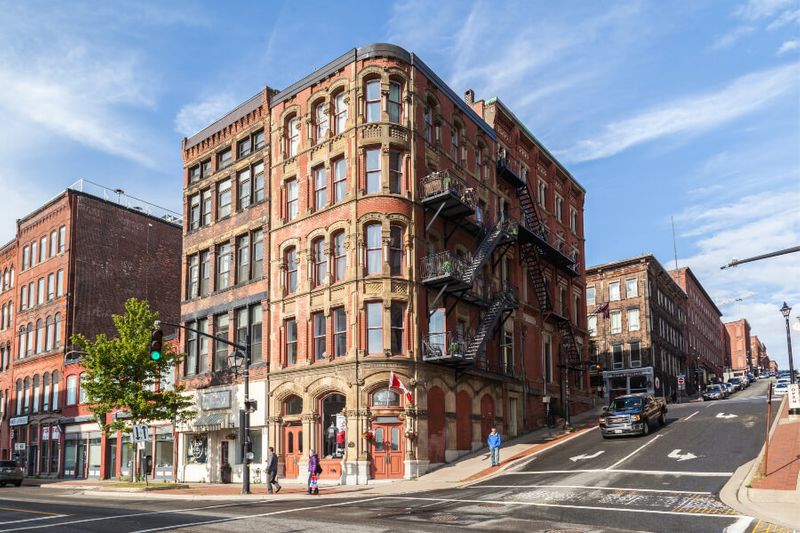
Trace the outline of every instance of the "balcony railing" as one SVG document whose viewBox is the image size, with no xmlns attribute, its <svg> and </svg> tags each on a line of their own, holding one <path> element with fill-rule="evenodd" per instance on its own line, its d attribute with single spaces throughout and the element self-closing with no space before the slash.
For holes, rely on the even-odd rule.
<svg viewBox="0 0 800 533">
<path fill-rule="evenodd" d="M 423 282 L 430 281 L 451 279 L 459 281 L 463 280 L 468 266 L 467 262 L 449 251 L 443 251 L 423 258 L 421 265 L 421 277 Z"/>
<path fill-rule="evenodd" d="M 438 196 L 445 193 L 449 193 L 457 198 L 463 203 L 474 209 L 476 204 L 474 189 L 467 184 L 464 180 L 447 170 L 434 172 L 423 177 L 420 181 L 421 196 L 423 200 L 427 198 Z"/>
<path fill-rule="evenodd" d="M 472 339 L 465 334 L 454 331 L 448 331 L 441 333 L 430 333 L 423 338 L 422 345 L 423 361 L 440 361 L 451 362 L 472 361 L 466 355 L 467 349 Z"/>
</svg>

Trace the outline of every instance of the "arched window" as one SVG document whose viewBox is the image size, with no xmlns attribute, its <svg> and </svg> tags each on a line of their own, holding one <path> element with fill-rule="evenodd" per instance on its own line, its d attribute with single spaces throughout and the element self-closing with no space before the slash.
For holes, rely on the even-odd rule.
<svg viewBox="0 0 800 533">
<path fill-rule="evenodd" d="M 87 393 L 85 389 L 86 376 L 85 372 L 80 374 L 79 381 L 80 381 L 79 388 L 79 403 L 84 404 L 87 400 Z"/>
<path fill-rule="evenodd" d="M 366 123 L 377 122 L 381 121 L 381 100 L 380 79 L 373 79 L 366 82 L 366 100 L 365 104 L 366 110 Z"/>
<path fill-rule="evenodd" d="M 33 398 L 32 413 L 39 413 L 40 397 L 40 378 L 38 374 L 36 374 L 33 379 L 32 385 L 33 393 Z"/>
<path fill-rule="evenodd" d="M 4 271 L 2 279 L 2 290 L 6 290 L 8 287 L 9 282 L 8 275 L 8 270 L 7 267 Z"/>
<path fill-rule="evenodd" d="M 367 274 L 381 274 L 383 270 L 383 257 L 381 245 L 381 223 L 372 223 L 367 225 L 365 229 L 366 237 Z"/>
<path fill-rule="evenodd" d="M 49 373 L 44 373 L 43 378 L 43 406 L 42 408 L 43 412 L 47 412 L 50 410 L 51 390 L 51 377 Z"/>
<path fill-rule="evenodd" d="M 52 350 L 54 346 L 54 322 L 52 316 L 46 316 L 46 343 L 45 347 L 46 351 Z"/>
<path fill-rule="evenodd" d="M 25 341 L 26 337 L 25 330 L 21 328 L 19 335 L 19 341 L 18 352 L 17 357 L 21 359 L 25 357 Z"/>
<path fill-rule="evenodd" d="M 27 306 L 27 288 L 28 287 L 24 286 L 21 288 L 20 299 L 20 308 L 21 310 L 26 308 Z"/>
<path fill-rule="evenodd" d="M 303 408 L 303 402 L 301 398 L 293 395 L 288 398 L 284 401 L 284 415 L 301 415 Z"/>
<path fill-rule="evenodd" d="M 346 252 L 344 242 L 344 230 L 336 232 L 333 236 L 333 255 L 334 259 L 333 270 L 333 280 L 334 282 L 343 280 L 346 272 Z"/>
<path fill-rule="evenodd" d="M 5 328 L 7 312 L 6 304 L 2 304 L 2 313 L 0 313 L 0 330 L 4 330 Z"/>
<path fill-rule="evenodd" d="M 39 305 L 43 304 L 45 300 L 45 281 L 44 277 L 39 278 L 37 286 L 38 294 L 37 293 L 38 298 L 37 303 Z"/>
<path fill-rule="evenodd" d="M 459 164 L 460 162 L 459 152 L 460 140 L 460 127 L 458 123 L 454 122 L 451 129 L 451 155 L 454 163 Z"/>
<path fill-rule="evenodd" d="M 73 374 L 66 377 L 66 406 L 74 405 L 77 403 L 78 381 L 78 376 Z"/>
<path fill-rule="evenodd" d="M 391 275 L 396 276 L 402 275 L 403 267 L 403 240 L 404 228 L 399 225 L 390 225 L 389 259 Z"/>
<path fill-rule="evenodd" d="M 32 323 L 28 323 L 26 331 L 26 355 L 32 355 L 35 349 L 34 342 L 34 329 Z"/>
<path fill-rule="evenodd" d="M 54 320 L 54 347 L 61 347 L 61 314 L 56 312 Z"/>
<path fill-rule="evenodd" d="M 52 376 L 52 410 L 56 411 L 60 409 L 59 381 L 59 371 L 53 371 Z"/>
<path fill-rule="evenodd" d="M 22 415 L 23 395 L 23 383 L 21 379 L 17 379 L 16 384 L 16 415 L 18 416 Z"/>
<path fill-rule="evenodd" d="M 44 351 L 44 336 L 45 332 L 44 325 L 42 319 L 38 319 L 36 323 L 36 340 L 35 353 L 39 353 Z"/>
<path fill-rule="evenodd" d="M 291 294 L 297 291 L 298 269 L 296 257 L 296 247 L 290 247 L 285 252 L 284 257 L 286 272 L 285 289 L 287 294 Z"/>
<path fill-rule="evenodd" d="M 25 413 L 30 413 L 30 387 L 31 383 L 30 381 L 30 377 L 26 377 L 24 380 L 23 403 L 24 403 L 23 408 Z"/>
<path fill-rule="evenodd" d="M 423 110 L 424 134 L 425 140 L 432 144 L 433 141 L 433 118 L 434 104 L 430 99 L 426 104 Z"/>
<path fill-rule="evenodd" d="M 317 144 L 323 141 L 327 134 L 329 126 L 329 121 L 326 107 L 324 102 L 320 102 L 314 106 L 315 132 L 315 141 Z"/>
<path fill-rule="evenodd" d="M 377 407 L 400 407 L 400 395 L 396 392 L 389 389 L 381 389 L 376 391 L 372 395 L 372 401 L 371 405 Z"/>
<path fill-rule="evenodd" d="M 348 106 L 346 102 L 346 95 L 344 89 L 335 95 L 335 132 L 337 135 L 343 133 L 345 129 L 348 116 Z"/>
<path fill-rule="evenodd" d="M 323 453 L 322 457 L 331 457 L 338 458 L 343 456 L 345 439 L 345 435 L 340 433 L 344 433 L 344 428 L 340 418 L 345 408 L 346 401 L 343 395 L 334 393 L 327 396 L 321 401 L 321 410 L 322 414 L 321 421 L 322 426 L 320 434 L 323 438 L 321 449 Z"/>
<path fill-rule="evenodd" d="M 50 252 L 49 250 L 50 257 L 54 257 L 57 253 L 58 249 L 57 232 L 58 231 L 54 230 L 50 233 Z"/>
<path fill-rule="evenodd" d="M 387 105 L 389 118 L 390 122 L 398 124 L 401 122 L 402 107 L 401 94 L 401 84 L 396 81 L 391 81 L 389 86 L 388 103 Z"/>
<path fill-rule="evenodd" d="M 15 281 L 15 273 L 13 265 L 10 270 L 10 274 L 9 287 L 12 288 L 14 287 Z"/>
<path fill-rule="evenodd" d="M 328 259 L 326 251 L 324 238 L 319 237 L 315 240 L 312 246 L 314 258 L 314 276 L 315 286 L 321 286 L 325 284 L 327 279 Z"/>
<path fill-rule="evenodd" d="M 287 154 L 288 157 L 295 157 L 298 153 L 300 141 L 300 122 L 297 116 L 293 115 L 287 119 L 286 126 L 286 132 Z"/>
</svg>

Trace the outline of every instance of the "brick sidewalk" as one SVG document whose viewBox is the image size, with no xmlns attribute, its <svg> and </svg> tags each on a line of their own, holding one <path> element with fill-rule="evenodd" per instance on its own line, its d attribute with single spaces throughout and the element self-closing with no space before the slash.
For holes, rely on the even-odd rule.
<svg viewBox="0 0 800 533">
<path fill-rule="evenodd" d="M 751 487 L 757 489 L 765 489 L 795 491 L 798 487 L 798 475 L 800 475 L 800 416 L 788 416 L 788 401 L 783 401 L 777 427 L 769 442 L 769 458 L 765 477 L 755 476 L 751 482 Z M 764 472 L 763 460 L 759 470 L 759 474 Z"/>
</svg>

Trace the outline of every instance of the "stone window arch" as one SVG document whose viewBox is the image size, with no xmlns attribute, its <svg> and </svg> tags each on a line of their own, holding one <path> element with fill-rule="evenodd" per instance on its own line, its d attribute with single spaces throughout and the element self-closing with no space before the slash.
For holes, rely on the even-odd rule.
<svg viewBox="0 0 800 533">
<path fill-rule="evenodd" d="M 398 393 L 388 388 L 381 388 L 371 393 L 370 406 L 380 408 L 397 407 L 401 407 L 401 395 Z"/>
<path fill-rule="evenodd" d="M 286 416 L 299 416 L 303 411 L 303 399 L 296 395 L 291 395 L 283 401 L 283 414 Z"/>
</svg>

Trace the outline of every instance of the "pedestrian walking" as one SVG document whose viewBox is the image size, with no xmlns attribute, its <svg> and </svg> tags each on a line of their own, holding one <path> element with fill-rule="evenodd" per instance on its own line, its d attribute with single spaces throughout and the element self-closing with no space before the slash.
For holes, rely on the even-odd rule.
<svg viewBox="0 0 800 533">
<path fill-rule="evenodd" d="M 490 452 L 491 466 L 499 466 L 500 462 L 500 455 L 499 455 L 501 443 L 501 438 L 499 433 L 497 433 L 496 428 L 493 426 L 487 440 Z"/>
<path fill-rule="evenodd" d="M 309 453 L 308 473 L 309 471 L 307 494 L 319 494 L 318 481 L 318 476 L 322 473 L 322 469 L 319 458 L 315 450 L 311 449 Z"/>
<path fill-rule="evenodd" d="M 273 494 L 273 484 L 275 488 L 275 493 L 280 492 L 281 486 L 277 481 L 278 463 L 278 459 L 273 447 L 269 447 L 269 455 L 267 461 L 267 485 L 269 494 Z"/>
</svg>

